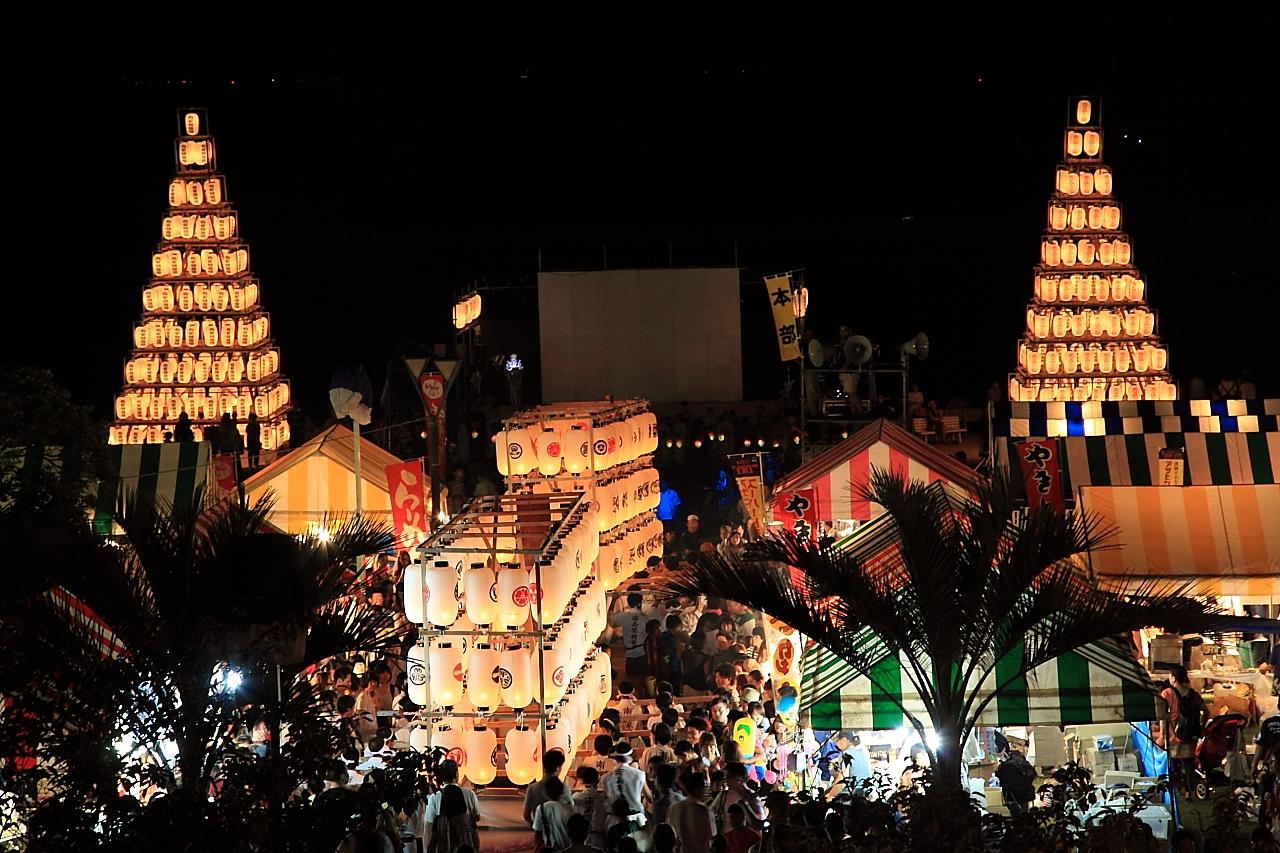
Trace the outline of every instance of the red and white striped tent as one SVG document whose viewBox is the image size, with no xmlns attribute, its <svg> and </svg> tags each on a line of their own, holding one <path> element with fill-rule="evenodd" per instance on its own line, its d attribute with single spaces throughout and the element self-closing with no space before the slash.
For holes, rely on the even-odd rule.
<svg viewBox="0 0 1280 853">
<path fill-rule="evenodd" d="M 942 482 L 972 493 L 979 482 L 979 476 L 966 465 L 918 438 L 890 421 L 880 419 L 870 424 L 840 443 L 818 455 L 774 484 L 774 496 L 812 488 L 817 521 L 843 520 L 869 521 L 883 513 L 883 509 L 857 496 L 858 488 L 867 485 L 872 468 L 904 472 L 908 479 L 929 483 Z"/>
</svg>

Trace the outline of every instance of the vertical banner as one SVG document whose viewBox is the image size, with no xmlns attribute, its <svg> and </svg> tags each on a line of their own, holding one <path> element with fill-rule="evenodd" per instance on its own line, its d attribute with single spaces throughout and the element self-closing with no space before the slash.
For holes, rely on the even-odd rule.
<svg viewBox="0 0 1280 853">
<path fill-rule="evenodd" d="M 427 509 L 423 486 L 424 481 L 421 460 L 411 460 L 386 466 L 386 474 L 395 534 L 399 545 L 403 547 L 411 547 L 425 541 L 430 524 L 426 514 Z"/>
<path fill-rule="evenodd" d="M 1185 448 L 1170 448 L 1166 447 L 1159 450 L 1158 455 L 1158 467 L 1156 484 L 1160 486 L 1182 486 L 1186 483 L 1184 479 L 1185 463 Z"/>
<path fill-rule="evenodd" d="M 732 454 L 727 457 L 751 525 L 757 535 L 763 534 L 765 526 L 765 504 L 762 478 L 763 470 L 761 454 Z"/>
<path fill-rule="evenodd" d="M 785 362 L 800 358 L 799 337 L 797 330 L 795 310 L 793 304 L 792 281 L 790 273 L 764 279 L 773 314 L 773 322 L 777 336 L 781 360 Z"/>
<path fill-rule="evenodd" d="M 1045 505 L 1050 506 L 1060 512 L 1064 511 L 1064 504 L 1059 460 L 1058 441 L 1053 439 L 1042 441 L 1028 441 L 1015 445 L 1024 480 L 1029 508 L 1034 509 Z"/>
<path fill-rule="evenodd" d="M 781 521 L 785 527 L 801 539 L 816 541 L 818 515 L 813 488 L 794 491 L 788 491 L 775 494 L 773 500 L 773 521 Z"/>
<path fill-rule="evenodd" d="M 446 462 L 447 432 L 444 401 L 447 388 L 444 374 L 437 370 L 431 369 L 422 371 L 418 378 L 419 388 L 429 422 L 434 425 L 435 442 L 431 441 L 432 431 L 428 429 L 428 450 L 426 470 L 433 479 L 430 493 L 433 500 L 437 497 L 436 489 L 446 481 L 445 467 Z M 431 506 L 427 510 L 432 513 L 439 513 L 444 508 Z M 427 519 L 427 528 L 429 528 L 431 519 Z"/>
<path fill-rule="evenodd" d="M 221 492 L 230 493 L 236 491 L 236 458 L 234 454 L 217 454 L 212 457 L 212 468 L 214 480 L 217 487 Z"/>
<path fill-rule="evenodd" d="M 767 677 L 772 679 L 778 712 L 793 722 L 799 710 L 800 689 L 801 655 L 805 638 L 790 625 L 766 614 L 764 620 L 765 640 L 769 658 L 761 666 Z M 794 692 L 794 699 L 787 701 L 784 695 L 785 687 Z"/>
</svg>

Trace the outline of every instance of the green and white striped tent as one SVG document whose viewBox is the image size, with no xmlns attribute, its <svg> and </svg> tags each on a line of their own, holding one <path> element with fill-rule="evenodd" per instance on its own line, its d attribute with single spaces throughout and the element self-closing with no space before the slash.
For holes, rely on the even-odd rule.
<svg viewBox="0 0 1280 853">
<path fill-rule="evenodd" d="M 93 501 L 93 528 L 103 535 L 112 533 L 117 499 L 134 492 L 142 500 L 157 499 L 171 505 L 190 500 L 197 487 L 207 486 L 210 456 L 208 442 L 185 442 L 179 443 L 128 445 L 111 445 L 108 449 L 109 459 L 118 476 L 111 480 L 100 483 Z"/>
<path fill-rule="evenodd" d="M 988 705 L 978 720 L 984 726 L 1025 725 L 1067 725 L 1158 720 L 1158 687 L 1119 641 L 1093 644 L 1036 668 L 1030 675 L 1021 678 Z M 899 659 L 887 658 L 871 669 L 870 677 L 857 675 L 849 665 L 821 646 L 812 646 L 802 658 L 802 709 L 808 709 L 812 729 L 885 730 L 910 725 L 893 699 L 899 700 L 917 718 L 928 719 L 922 701 L 912 688 Z M 997 678 L 1007 678 L 1011 667 L 998 664 L 994 675 L 984 682 L 984 696 L 993 691 Z"/>
</svg>

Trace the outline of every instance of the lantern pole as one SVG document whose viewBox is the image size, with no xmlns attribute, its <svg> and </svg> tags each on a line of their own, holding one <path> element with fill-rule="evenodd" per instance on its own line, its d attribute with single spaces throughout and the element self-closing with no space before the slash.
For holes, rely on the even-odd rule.
<svg viewBox="0 0 1280 853">
<path fill-rule="evenodd" d="M 358 419 L 352 416 L 353 432 L 353 460 L 355 480 L 355 514 L 360 517 L 362 511 L 362 492 L 361 469 L 360 440 L 360 425 Z"/>
</svg>

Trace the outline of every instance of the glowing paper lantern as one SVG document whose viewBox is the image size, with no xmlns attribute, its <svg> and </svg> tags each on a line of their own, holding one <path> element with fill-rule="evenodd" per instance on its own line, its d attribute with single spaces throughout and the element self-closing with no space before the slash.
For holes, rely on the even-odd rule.
<svg viewBox="0 0 1280 853">
<path fill-rule="evenodd" d="M 498 611 L 496 580 L 495 574 L 482 562 L 473 563 L 464 577 L 464 604 L 468 618 L 477 625 L 491 625 L 497 617 Z"/>
<path fill-rule="evenodd" d="M 541 772 L 541 737 L 539 728 L 526 726 L 522 722 L 518 724 L 507 732 L 504 743 L 506 755 L 505 774 L 512 783 L 518 785 L 526 785 L 535 780 Z"/>
<path fill-rule="evenodd" d="M 505 436 L 507 463 L 510 475 L 523 476 L 529 474 L 537 464 L 537 458 L 528 429 L 518 428 L 506 432 Z"/>
<path fill-rule="evenodd" d="M 496 733 L 485 725 L 478 725 L 464 734 L 464 748 L 467 758 L 467 776 L 474 785 L 487 785 L 493 781 L 497 772 L 497 746 Z"/>
<path fill-rule="evenodd" d="M 407 667 L 406 671 L 409 697 L 411 701 L 420 706 L 427 706 L 429 702 L 428 673 L 427 674 L 428 655 L 425 647 L 420 643 L 410 648 L 407 657 Z"/>
<path fill-rule="evenodd" d="M 1086 125 L 1090 124 L 1091 114 L 1091 102 L 1087 99 L 1082 99 L 1077 102 L 1076 115 L 1076 123 L 1079 125 Z"/>
<path fill-rule="evenodd" d="M 499 652 L 487 643 L 477 642 L 472 647 L 467 668 L 467 690 L 469 698 L 479 710 L 486 711 L 497 707 L 500 699 L 499 672 Z"/>
<path fill-rule="evenodd" d="M 563 433 L 561 441 L 564 467 L 568 473 L 577 474 L 590 470 L 591 454 L 587 430 L 579 426 L 572 426 Z"/>
<path fill-rule="evenodd" d="M 538 470 L 545 476 L 551 477 L 559 474 L 562 466 L 563 458 L 563 447 L 560 432 L 547 426 L 541 433 L 537 444 Z"/>
<path fill-rule="evenodd" d="M 463 668 L 460 648 L 452 642 L 445 640 L 431 644 L 428 657 L 430 668 L 430 695 L 432 703 L 436 706 L 450 707 L 458 703 L 463 693 Z"/>
<path fill-rule="evenodd" d="M 427 727 L 415 727 L 410 731 L 409 738 L 409 744 L 412 751 L 421 753 L 426 752 L 429 748 L 430 729 Z"/>
<path fill-rule="evenodd" d="M 452 625 L 458 617 L 457 584 L 457 573 L 447 561 L 437 561 L 433 567 L 424 572 L 424 584 L 427 590 L 426 603 L 426 617 L 434 625 L 445 627 Z"/>
<path fill-rule="evenodd" d="M 529 587 L 529 573 L 517 564 L 513 563 L 497 572 L 498 624 L 505 625 L 512 631 L 523 627 L 529 615 L 529 605 L 532 593 Z"/>
<path fill-rule="evenodd" d="M 432 746 L 444 749 L 446 758 L 455 762 L 459 769 L 459 782 L 466 778 L 468 767 L 468 755 L 465 747 L 463 730 L 460 725 L 455 725 L 447 720 L 435 725 L 432 732 Z"/>
<path fill-rule="evenodd" d="M 419 625 L 423 624 L 424 619 L 423 600 L 423 572 L 421 563 L 415 562 L 406 566 L 403 581 L 403 590 L 402 597 L 404 604 L 406 618 L 411 622 Z"/>
<path fill-rule="evenodd" d="M 534 682 L 531 666 L 531 653 L 528 645 L 518 641 L 510 641 L 499 654 L 499 677 L 498 682 L 503 704 L 518 709 L 526 707 L 534 698 Z"/>
</svg>

